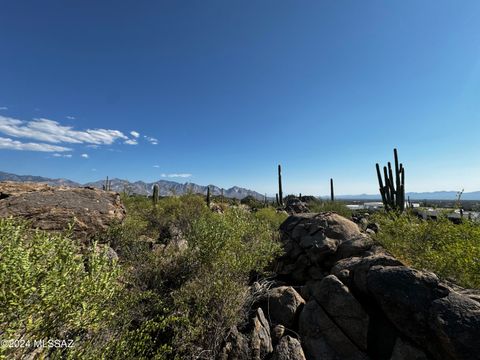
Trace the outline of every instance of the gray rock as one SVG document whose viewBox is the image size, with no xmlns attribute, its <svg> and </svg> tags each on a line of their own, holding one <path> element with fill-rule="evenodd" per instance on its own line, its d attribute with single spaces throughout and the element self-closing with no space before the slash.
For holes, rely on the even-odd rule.
<svg viewBox="0 0 480 360">
<path fill-rule="evenodd" d="M 280 339 L 285 335 L 286 328 L 282 325 L 278 324 L 279 325 L 274 325 L 272 328 L 271 334 L 272 342 L 274 345 L 279 343 Z"/>
<path fill-rule="evenodd" d="M 343 283 L 333 275 L 329 275 L 322 280 L 313 290 L 313 296 L 336 324 L 355 344 L 361 351 L 367 351 L 367 336 L 369 324 L 369 316 Z"/>
<path fill-rule="evenodd" d="M 358 349 L 355 345 L 335 324 L 321 307 L 316 300 L 311 300 L 304 306 L 300 315 L 299 326 L 299 331 L 306 357 L 310 360 L 366 360 L 367 356 Z"/>
<path fill-rule="evenodd" d="M 466 296 L 451 291 L 446 297 L 433 301 L 430 311 L 429 324 L 436 340 L 436 344 L 432 344 L 431 350 L 439 360 L 440 358 L 466 360 L 480 359 L 480 304 Z"/>
<path fill-rule="evenodd" d="M 237 328 L 233 327 L 228 335 L 226 343 L 221 352 L 219 356 L 220 360 L 251 360 L 249 344 L 246 336 L 238 332 Z"/>
<path fill-rule="evenodd" d="M 256 360 L 264 359 L 267 355 L 271 353 L 273 350 L 272 342 L 270 332 L 270 327 L 268 321 L 267 321 L 261 308 L 258 308 L 255 316 L 253 319 L 253 327 L 251 339 L 251 346 L 252 358 Z"/>
<path fill-rule="evenodd" d="M 377 251 L 376 253 L 366 257 L 355 257 L 343 259 L 337 262 L 331 270 L 331 274 L 337 276 L 350 290 L 354 290 L 367 295 L 367 275 L 370 268 L 377 265 L 381 265 L 385 267 L 390 266 L 400 266 L 404 264 L 385 252 Z"/>
<path fill-rule="evenodd" d="M 287 335 L 281 339 L 279 343 L 275 348 L 272 360 L 305 360 L 305 356 L 303 350 L 299 341 L 298 340 Z"/>
<path fill-rule="evenodd" d="M 270 289 L 267 295 L 266 305 L 264 307 L 265 312 L 270 320 L 272 324 L 280 324 L 288 328 L 292 328 L 295 322 L 298 312 L 305 303 L 304 300 L 293 287 L 285 286 Z"/>
<path fill-rule="evenodd" d="M 422 344 L 428 336 L 428 325 L 429 309 L 433 301 L 439 298 L 447 295 L 448 291 L 444 288 L 439 287 L 439 281 L 436 275 L 432 273 L 422 272 L 402 266 L 389 267 L 375 266 L 368 271 L 367 280 L 367 285 L 368 289 L 385 314 L 389 319 L 403 335 L 418 344 Z"/>
<path fill-rule="evenodd" d="M 396 341 L 392 353 L 390 360 L 428 360 L 428 358 L 424 352 L 415 346 L 405 340 L 404 340 L 399 337 Z"/>
</svg>

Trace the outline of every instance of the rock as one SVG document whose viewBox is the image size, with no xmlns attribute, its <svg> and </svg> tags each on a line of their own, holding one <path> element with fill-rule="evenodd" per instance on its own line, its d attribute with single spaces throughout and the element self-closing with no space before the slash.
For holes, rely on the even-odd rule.
<svg viewBox="0 0 480 360">
<path fill-rule="evenodd" d="M 328 238 L 324 238 L 322 241 L 314 242 L 312 246 L 305 250 L 312 264 L 321 266 L 324 261 L 328 256 L 333 254 L 337 251 L 338 241 Z"/>
<path fill-rule="evenodd" d="M 69 224 L 73 223 L 73 236 L 77 239 L 86 240 L 102 231 L 106 230 L 113 224 L 122 222 L 126 214 L 126 211 L 120 200 L 120 196 L 116 193 L 90 188 L 53 187 L 45 184 L 37 183 L 27 183 L 1 182 L 0 187 L 0 217 L 19 217 L 29 220 L 33 227 L 43 230 L 52 231 L 63 231 L 67 229 Z"/>
<path fill-rule="evenodd" d="M 446 296 L 448 292 L 445 288 L 439 287 L 439 280 L 435 274 L 426 272 L 422 272 L 403 266 L 386 267 L 382 266 L 374 266 L 368 271 L 367 280 L 367 288 L 388 318 L 404 336 L 412 340 L 418 344 L 422 344 L 428 336 L 428 325 L 429 309 L 433 301 L 441 297 Z"/>
<path fill-rule="evenodd" d="M 349 220 L 342 216 L 335 213 L 321 213 L 317 216 L 317 220 L 326 222 L 327 224 L 325 231 L 326 236 L 330 238 L 345 241 L 351 240 L 361 235 L 361 233 L 357 225 L 353 221 Z"/>
<path fill-rule="evenodd" d="M 390 255 L 383 251 L 384 252 L 377 251 L 375 254 L 364 257 L 355 257 L 343 259 L 336 263 L 331 270 L 331 274 L 337 276 L 351 291 L 355 291 L 363 294 L 367 294 L 367 275 L 370 268 L 374 266 L 381 265 L 385 267 L 392 266 L 399 266 L 403 265 L 402 263 Z"/>
<path fill-rule="evenodd" d="M 264 307 L 265 312 L 272 323 L 273 324 L 280 324 L 288 328 L 292 328 L 295 322 L 298 312 L 305 303 L 304 299 L 300 296 L 296 290 L 289 286 L 282 286 L 269 290 L 267 297 L 266 308 Z"/>
<path fill-rule="evenodd" d="M 268 321 L 267 321 L 261 308 L 258 308 L 255 316 L 253 319 L 253 327 L 251 340 L 251 344 L 252 358 L 258 360 L 263 359 L 269 354 L 273 351 L 272 342 L 270 332 L 270 327 Z"/>
<path fill-rule="evenodd" d="M 272 360 L 305 360 L 305 356 L 303 350 L 299 341 L 298 340 L 287 335 L 281 339 L 279 343 L 275 348 Z"/>
<path fill-rule="evenodd" d="M 365 234 L 361 234 L 361 235 L 352 239 L 339 243 L 337 250 L 335 254 L 331 259 L 332 265 L 339 260 L 346 258 L 363 255 L 373 247 L 374 243 L 372 238 Z"/>
<path fill-rule="evenodd" d="M 290 214 L 304 213 L 308 213 L 310 211 L 306 203 L 297 198 L 289 198 L 286 203 L 285 208 L 286 212 Z"/>
<path fill-rule="evenodd" d="M 451 291 L 447 296 L 433 301 L 430 309 L 429 324 L 436 340 L 436 344 L 432 344 L 430 350 L 435 354 L 437 359 L 456 359 L 454 360 L 480 359 L 480 304 L 466 296 Z"/>
<path fill-rule="evenodd" d="M 223 348 L 219 357 L 222 360 L 251 360 L 250 351 L 248 341 L 246 337 L 238 331 L 236 327 L 233 327 L 228 335 L 226 343 Z"/>
<path fill-rule="evenodd" d="M 100 253 L 104 253 L 109 261 L 118 261 L 119 258 L 118 255 L 114 249 L 109 246 L 105 244 L 97 244 L 96 246 L 96 250 L 102 252 Z"/>
<path fill-rule="evenodd" d="M 300 315 L 299 326 L 299 331 L 307 359 L 312 360 L 337 360 L 341 359 L 350 360 L 366 360 L 367 356 L 358 349 L 351 341 L 336 325 L 325 312 L 316 300 L 311 300 L 304 306 Z"/>
<path fill-rule="evenodd" d="M 285 334 L 286 329 L 285 328 L 283 325 L 278 324 L 278 325 L 273 326 L 271 333 L 272 343 L 277 345 L 280 340 Z"/>
<path fill-rule="evenodd" d="M 367 351 L 367 336 L 369 324 L 369 317 L 363 308 L 353 296 L 348 289 L 338 278 L 333 275 L 329 275 L 322 280 L 313 290 L 313 297 L 322 307 L 328 314 L 335 323 L 352 341 L 361 351 Z"/>
<path fill-rule="evenodd" d="M 428 358 L 423 351 L 419 349 L 415 346 L 404 340 L 403 341 L 400 337 L 396 340 L 390 360 L 428 360 Z"/>
</svg>

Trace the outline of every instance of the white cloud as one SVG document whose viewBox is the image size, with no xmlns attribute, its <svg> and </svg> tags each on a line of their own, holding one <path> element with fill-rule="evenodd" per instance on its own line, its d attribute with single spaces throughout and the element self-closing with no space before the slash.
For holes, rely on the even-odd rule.
<svg viewBox="0 0 480 360">
<path fill-rule="evenodd" d="M 8 110 L 8 107 L 4 106 L 2 106 L 1 105 L 0 110 Z"/>
<path fill-rule="evenodd" d="M 138 144 L 137 140 L 133 139 L 129 139 L 127 140 L 123 143 L 130 145 L 136 145 Z"/>
<path fill-rule="evenodd" d="M 151 137 L 143 135 L 145 136 L 143 137 L 153 145 L 157 145 L 158 143 L 158 139 Z"/>
<path fill-rule="evenodd" d="M 74 120 L 77 119 L 73 116 L 66 116 L 67 119 L 72 120 Z"/>
<path fill-rule="evenodd" d="M 92 168 L 91 171 L 96 172 L 97 170 L 98 169 Z"/>
<path fill-rule="evenodd" d="M 85 153 L 84 153 L 80 155 L 82 156 L 80 157 L 85 158 L 89 158 L 89 155 Z"/>
<path fill-rule="evenodd" d="M 24 151 L 28 151 L 51 152 L 60 152 L 71 151 L 72 149 L 60 146 L 53 145 L 41 143 L 25 143 L 8 138 L 0 137 L 0 149 L 8 149 Z"/>
<path fill-rule="evenodd" d="M 84 143 L 88 144 L 107 145 L 113 144 L 116 140 L 121 139 L 128 140 L 128 137 L 124 135 L 121 131 L 108 129 L 89 129 L 81 131 L 75 130 L 70 126 L 64 126 L 55 121 L 47 119 L 41 118 L 30 121 L 24 121 L 8 117 L 0 116 L 0 132 L 14 137 L 23 138 L 28 138 L 53 143 L 73 143 L 77 144 Z"/>
<path fill-rule="evenodd" d="M 153 165 L 154 168 L 159 168 L 161 166 L 157 165 Z"/>
<path fill-rule="evenodd" d="M 139 133 L 135 131 L 131 131 L 130 133 L 133 137 L 137 138 L 141 135 Z"/>
<path fill-rule="evenodd" d="M 161 174 L 161 177 L 174 178 L 188 178 L 192 176 L 192 174 L 186 173 L 175 173 L 171 174 Z"/>
<path fill-rule="evenodd" d="M 55 157 L 70 158 L 72 157 L 72 154 L 63 154 L 55 153 L 51 156 Z"/>
</svg>

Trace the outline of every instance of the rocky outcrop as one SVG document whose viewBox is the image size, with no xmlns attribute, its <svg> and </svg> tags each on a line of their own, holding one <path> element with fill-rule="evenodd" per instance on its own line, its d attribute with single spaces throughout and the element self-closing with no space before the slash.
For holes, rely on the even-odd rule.
<svg viewBox="0 0 480 360">
<path fill-rule="evenodd" d="M 251 332 L 254 338 L 264 339 L 255 342 L 266 350 L 255 350 L 264 359 L 353 360 L 373 359 L 386 360 L 467 360 L 480 359 L 480 296 L 478 291 L 461 288 L 453 284 L 441 282 L 435 274 L 408 268 L 378 245 L 354 223 L 334 213 L 291 215 L 281 226 L 284 255 L 278 259 L 276 267 L 277 275 L 276 287 L 270 288 L 259 302 L 254 318 L 259 319 Z M 267 338 L 271 339 L 273 353 L 269 349 Z M 258 312 L 263 309 L 265 324 Z M 265 335 L 268 325 L 270 329 L 269 336 Z"/>
<path fill-rule="evenodd" d="M 305 360 L 305 356 L 303 350 L 299 341 L 298 340 L 287 335 L 281 339 L 279 343 L 275 348 L 272 360 Z"/>
<path fill-rule="evenodd" d="M 280 324 L 287 328 L 292 328 L 297 317 L 299 309 L 304 305 L 305 301 L 292 287 L 282 286 L 269 290 L 267 296 L 265 310 L 272 324 Z"/>
<path fill-rule="evenodd" d="M 118 194 L 90 188 L 53 187 L 45 184 L 29 183 L 1 182 L 0 187 L 0 217 L 18 217 L 28 220 L 34 228 L 50 231 L 64 231 L 73 223 L 73 237 L 84 240 L 106 229 L 113 224 L 124 220 L 126 212 Z"/>
</svg>

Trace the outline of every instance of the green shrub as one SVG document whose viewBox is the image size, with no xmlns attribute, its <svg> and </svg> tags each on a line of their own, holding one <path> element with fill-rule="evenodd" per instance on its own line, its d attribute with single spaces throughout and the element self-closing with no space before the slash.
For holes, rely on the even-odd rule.
<svg viewBox="0 0 480 360">
<path fill-rule="evenodd" d="M 309 203 L 308 206 L 311 212 L 335 212 L 347 218 L 351 218 L 352 214 L 352 212 L 343 202 L 335 201 L 334 202 L 328 201 L 322 201 L 324 202 L 321 202 Z"/>
<path fill-rule="evenodd" d="M 275 208 L 269 207 L 265 207 L 267 208 L 260 209 L 254 214 L 256 218 L 266 222 L 266 223 L 270 224 L 272 230 L 278 230 L 281 224 L 285 221 L 288 216 L 285 212 L 278 212 Z"/>
<path fill-rule="evenodd" d="M 230 209 L 224 215 L 212 213 L 199 219 L 194 224 L 188 236 L 189 246 L 189 257 L 196 260 L 196 274 L 173 294 L 176 308 L 189 321 L 182 327 L 177 329 L 175 347 L 184 358 L 205 353 L 215 356 L 224 335 L 229 328 L 243 320 L 244 313 L 242 311 L 246 300 L 248 279 L 251 272 L 261 272 L 280 252 L 280 246 L 270 225 L 242 209 Z"/>
<path fill-rule="evenodd" d="M 264 202 L 257 199 L 254 196 L 250 195 L 249 195 L 241 199 L 240 203 L 248 206 L 252 209 L 258 209 L 266 207 Z"/>
<path fill-rule="evenodd" d="M 118 281 L 120 272 L 116 263 L 109 260 L 105 254 L 92 247 L 85 256 L 80 255 L 80 249 L 68 236 L 47 234 L 43 232 L 29 230 L 25 223 L 15 221 L 11 219 L 0 219 L 0 331 L 3 339 L 31 340 L 70 339 L 75 341 L 74 352 L 88 346 L 89 338 L 94 334 L 99 334 L 116 311 L 112 304 L 120 288 Z M 18 357 L 34 348 L 26 348 L 2 348 L 0 351 L 12 357 Z"/>
<path fill-rule="evenodd" d="M 376 237 L 379 242 L 400 259 L 414 267 L 431 271 L 444 278 L 449 278 L 463 286 L 475 288 L 480 288 L 480 224 L 465 219 L 461 224 L 454 224 L 445 217 L 441 217 L 437 220 L 422 220 L 413 215 L 407 214 L 399 215 L 378 213 L 374 216 L 374 220 L 380 224 L 380 230 Z"/>
</svg>

